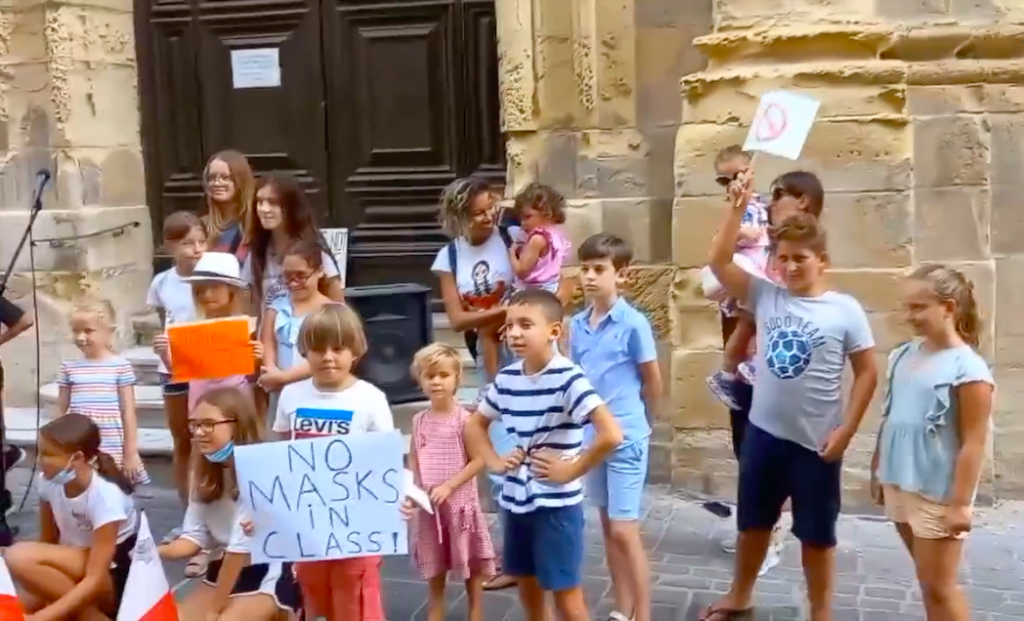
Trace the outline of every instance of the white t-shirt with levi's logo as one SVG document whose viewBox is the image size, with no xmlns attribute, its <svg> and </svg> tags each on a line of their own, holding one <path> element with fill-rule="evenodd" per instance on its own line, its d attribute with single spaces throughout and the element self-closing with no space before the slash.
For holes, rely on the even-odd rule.
<svg viewBox="0 0 1024 621">
<path fill-rule="evenodd" d="M 288 385 L 280 392 L 273 427 L 274 432 L 290 434 L 291 439 L 312 438 L 333 435 L 347 435 L 353 433 L 394 431 L 393 416 L 385 394 L 375 386 L 363 380 L 358 380 L 352 385 L 340 391 L 325 391 L 315 388 L 312 378 Z"/>
</svg>

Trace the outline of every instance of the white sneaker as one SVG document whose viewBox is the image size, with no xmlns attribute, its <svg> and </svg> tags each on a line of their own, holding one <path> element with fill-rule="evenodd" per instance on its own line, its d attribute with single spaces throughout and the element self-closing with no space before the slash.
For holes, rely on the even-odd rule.
<svg viewBox="0 0 1024 621">
<path fill-rule="evenodd" d="M 727 554 L 735 554 L 736 550 L 737 537 L 736 533 L 731 535 L 722 540 L 721 545 L 721 550 Z"/>
<path fill-rule="evenodd" d="M 769 547 L 768 552 L 758 572 L 759 577 L 763 576 L 776 566 L 781 562 L 780 554 L 782 546 L 773 542 Z"/>
</svg>

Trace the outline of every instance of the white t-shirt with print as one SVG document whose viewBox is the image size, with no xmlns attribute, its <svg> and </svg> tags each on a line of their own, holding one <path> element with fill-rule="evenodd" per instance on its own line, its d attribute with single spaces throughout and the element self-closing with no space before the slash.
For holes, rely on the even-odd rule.
<svg viewBox="0 0 1024 621">
<path fill-rule="evenodd" d="M 455 282 L 461 299 L 471 307 L 477 309 L 492 308 L 501 302 L 509 292 L 514 277 L 508 249 L 499 231 L 496 228 L 491 237 L 484 243 L 477 246 L 472 245 L 462 237 L 457 238 L 451 242 L 457 249 Z M 438 252 L 431 268 L 432 272 L 452 273 L 447 245 Z"/>
<path fill-rule="evenodd" d="M 116 542 L 121 543 L 136 533 L 138 526 L 138 516 L 131 496 L 126 494 L 114 483 L 94 472 L 89 486 L 84 492 L 73 498 L 68 498 L 63 485 L 54 484 L 40 474 L 37 487 L 40 499 L 50 505 L 59 534 L 59 544 L 79 548 L 91 548 L 95 530 L 113 522 L 122 522 L 118 532 Z"/>
<path fill-rule="evenodd" d="M 322 391 L 316 388 L 311 378 L 288 385 L 280 392 L 273 429 L 277 433 L 290 433 L 292 439 L 371 432 L 384 432 L 394 430 L 393 415 L 385 394 L 378 388 L 363 380 L 357 380 L 352 386 L 340 391 Z"/>
<path fill-rule="evenodd" d="M 268 308 L 277 298 L 289 296 L 287 286 L 282 278 L 283 270 L 282 262 L 272 250 L 268 250 L 262 279 L 263 307 Z M 326 252 L 322 252 L 322 269 L 326 280 L 339 276 L 339 272 L 333 257 Z M 252 270 L 252 252 L 246 258 L 242 266 L 240 275 L 251 287 L 255 285 Z"/>
<path fill-rule="evenodd" d="M 194 543 L 202 549 L 215 549 L 223 546 L 228 553 L 249 553 L 249 539 L 241 527 L 242 522 L 248 517 L 240 503 L 226 494 L 212 503 L 203 503 L 191 497 L 183 520 L 181 537 Z"/>
<path fill-rule="evenodd" d="M 196 320 L 196 312 L 191 285 L 182 279 L 176 268 L 172 268 L 158 274 L 153 279 L 147 293 L 146 304 L 151 307 L 163 309 L 165 317 L 165 327 L 173 324 L 190 322 Z M 163 373 L 169 373 L 162 360 L 158 364 L 158 372 Z"/>
</svg>

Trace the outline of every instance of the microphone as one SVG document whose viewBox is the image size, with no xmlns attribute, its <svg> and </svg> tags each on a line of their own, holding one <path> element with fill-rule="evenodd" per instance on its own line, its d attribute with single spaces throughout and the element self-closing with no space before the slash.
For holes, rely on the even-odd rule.
<svg viewBox="0 0 1024 621">
<path fill-rule="evenodd" d="M 42 195 L 45 188 L 50 181 L 52 176 L 50 171 L 47 169 L 40 169 L 36 175 L 37 183 L 33 198 L 32 208 L 34 211 L 38 211 L 42 209 Z"/>
</svg>

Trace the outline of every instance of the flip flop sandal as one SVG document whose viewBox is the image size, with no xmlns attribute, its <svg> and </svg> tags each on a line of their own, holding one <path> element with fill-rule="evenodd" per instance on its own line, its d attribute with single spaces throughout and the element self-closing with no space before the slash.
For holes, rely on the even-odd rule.
<svg viewBox="0 0 1024 621">
<path fill-rule="evenodd" d="M 518 584 L 518 580 L 514 577 L 503 574 L 498 574 L 486 582 L 483 586 L 483 591 L 498 591 L 510 588 Z"/>
<path fill-rule="evenodd" d="M 753 621 L 754 617 L 754 608 L 738 609 L 734 609 L 717 605 L 712 605 L 701 612 L 700 621 Z"/>
<path fill-rule="evenodd" d="M 203 551 L 189 559 L 184 570 L 185 577 L 194 578 L 203 575 L 207 570 L 209 563 L 209 552 Z"/>
<path fill-rule="evenodd" d="M 634 621 L 632 617 L 628 617 L 624 614 L 618 611 L 613 611 L 607 616 L 607 621 Z"/>
</svg>

